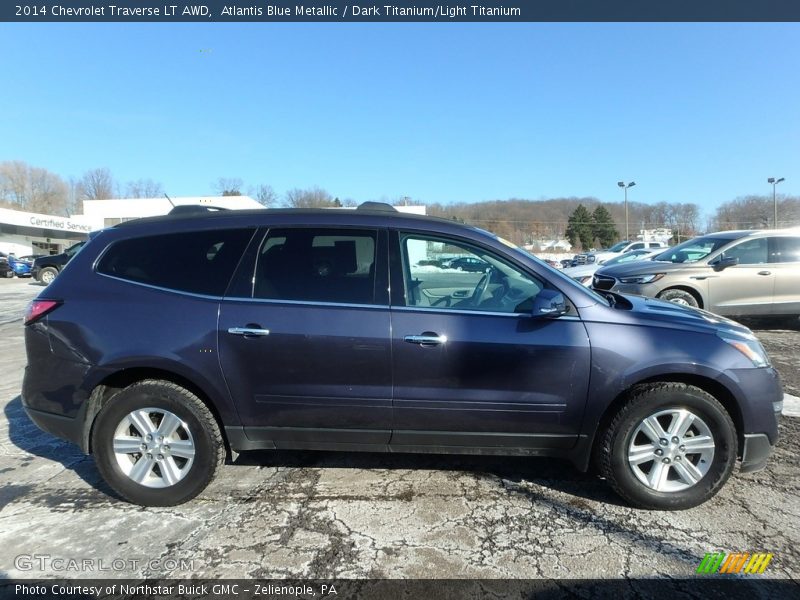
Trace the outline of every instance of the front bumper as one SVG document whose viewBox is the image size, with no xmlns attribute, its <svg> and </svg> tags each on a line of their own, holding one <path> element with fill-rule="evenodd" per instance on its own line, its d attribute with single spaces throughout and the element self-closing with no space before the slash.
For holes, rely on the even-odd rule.
<svg viewBox="0 0 800 600">
<path fill-rule="evenodd" d="M 764 469 L 773 448 L 772 444 L 766 434 L 745 434 L 742 461 L 740 467 L 740 472 L 747 473 Z"/>
</svg>

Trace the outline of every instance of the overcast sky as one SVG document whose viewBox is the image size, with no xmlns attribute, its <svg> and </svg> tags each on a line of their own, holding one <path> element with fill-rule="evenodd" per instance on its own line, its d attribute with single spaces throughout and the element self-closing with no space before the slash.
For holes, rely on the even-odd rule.
<svg viewBox="0 0 800 600">
<path fill-rule="evenodd" d="M 0 160 L 22 160 L 66 176 L 79 176 L 89 168 L 108 167 L 120 182 L 152 177 L 172 196 L 209 194 L 217 177 L 239 177 L 247 184 L 270 183 L 279 194 L 296 187 L 321 186 L 342 199 L 364 200 L 408 196 L 424 202 L 474 201 L 520 197 L 596 196 L 602 200 L 621 200 L 617 180 L 636 181 L 630 200 L 697 202 L 706 210 L 741 195 L 772 193 L 766 177 L 786 177 L 778 192 L 800 194 L 800 24 L 200 24 L 5 24 L 0 24 Z"/>
</svg>

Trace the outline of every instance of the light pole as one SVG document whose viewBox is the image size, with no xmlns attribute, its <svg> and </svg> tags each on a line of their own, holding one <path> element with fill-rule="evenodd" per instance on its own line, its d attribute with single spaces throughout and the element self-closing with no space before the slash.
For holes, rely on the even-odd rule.
<svg viewBox="0 0 800 600">
<path fill-rule="evenodd" d="M 778 227 L 778 216 L 776 194 L 776 185 L 779 183 L 784 181 L 784 177 L 778 178 L 771 177 L 767 180 L 773 187 L 773 196 L 774 218 L 774 226 L 776 230 Z"/>
<path fill-rule="evenodd" d="M 626 241 L 630 241 L 629 233 L 628 204 L 627 194 L 628 188 L 635 186 L 636 184 L 633 180 L 626 185 L 623 181 L 619 181 L 618 186 L 624 189 L 625 220 L 626 230 L 625 237 Z"/>
</svg>

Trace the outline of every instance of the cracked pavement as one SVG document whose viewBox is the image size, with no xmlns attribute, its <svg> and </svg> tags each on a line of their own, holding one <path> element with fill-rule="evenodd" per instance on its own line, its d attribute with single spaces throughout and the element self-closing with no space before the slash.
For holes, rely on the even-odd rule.
<svg viewBox="0 0 800 600">
<path fill-rule="evenodd" d="M 0 280 L 0 332 L 6 348 L 0 356 L 0 398 L 5 416 L 0 421 L 0 577 L 137 577 L 380 578 L 579 578 L 692 577 L 705 552 L 772 552 L 775 556 L 764 577 L 797 579 L 800 574 L 800 418 L 783 417 L 780 427 L 781 439 L 765 471 L 735 475 L 713 500 L 688 512 L 651 512 L 629 508 L 599 478 L 578 472 L 568 462 L 515 457 L 441 456 L 298 452 L 252 452 L 225 466 L 210 487 L 193 502 L 173 508 L 141 508 L 116 499 L 103 483 L 90 457 L 34 427 L 22 410 L 19 392 L 25 362 L 21 319 L 25 304 L 43 288 L 27 280 Z M 800 397 L 800 329 L 768 329 L 769 324 L 751 323 L 781 373 L 786 392 Z M 60 570 L 40 559 L 46 554 L 52 559 L 92 559 L 95 570 Z M 15 559 L 19 556 L 39 556 L 25 563 Z"/>
</svg>

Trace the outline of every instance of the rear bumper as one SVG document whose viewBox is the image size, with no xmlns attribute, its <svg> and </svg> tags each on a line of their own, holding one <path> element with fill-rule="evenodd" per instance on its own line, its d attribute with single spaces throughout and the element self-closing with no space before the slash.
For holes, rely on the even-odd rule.
<svg viewBox="0 0 800 600">
<path fill-rule="evenodd" d="M 42 430 L 64 440 L 74 443 L 83 449 L 83 420 L 78 418 L 72 418 L 38 410 L 25 406 L 23 401 L 24 410 L 27 414 L 34 424 Z"/>
</svg>

